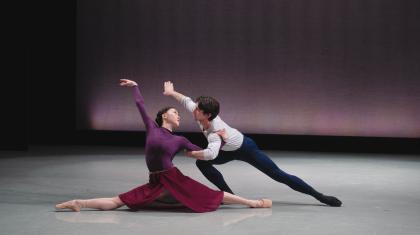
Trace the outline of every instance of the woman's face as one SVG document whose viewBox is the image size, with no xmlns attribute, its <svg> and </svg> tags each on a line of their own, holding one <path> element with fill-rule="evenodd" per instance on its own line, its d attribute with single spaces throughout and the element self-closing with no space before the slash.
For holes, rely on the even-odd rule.
<svg viewBox="0 0 420 235">
<path fill-rule="evenodd" d="M 180 117 L 177 110 L 173 108 L 172 108 L 167 111 L 167 112 L 163 114 L 163 118 L 166 122 L 170 124 L 175 128 L 179 127 L 180 123 Z"/>
</svg>

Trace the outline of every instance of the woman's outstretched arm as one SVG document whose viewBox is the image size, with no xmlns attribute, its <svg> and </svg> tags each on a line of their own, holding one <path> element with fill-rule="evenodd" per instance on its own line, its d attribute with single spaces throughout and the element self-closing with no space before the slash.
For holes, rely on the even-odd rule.
<svg viewBox="0 0 420 235">
<path fill-rule="evenodd" d="M 133 91 L 133 95 L 135 100 L 136 105 L 140 113 L 147 130 L 148 130 L 152 127 L 156 126 L 156 124 L 149 116 L 146 111 L 143 96 L 142 96 L 137 83 L 131 80 L 125 79 L 120 79 L 120 86 L 131 87 L 132 87 Z"/>
</svg>

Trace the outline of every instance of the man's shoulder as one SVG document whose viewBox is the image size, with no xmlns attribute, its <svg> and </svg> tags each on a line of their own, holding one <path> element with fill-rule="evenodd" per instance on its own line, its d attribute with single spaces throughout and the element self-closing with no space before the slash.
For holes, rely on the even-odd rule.
<svg viewBox="0 0 420 235">
<path fill-rule="evenodd" d="M 221 126 L 223 126 L 227 125 L 220 117 L 219 115 L 215 117 L 211 122 L 212 125 L 215 129 Z"/>
</svg>

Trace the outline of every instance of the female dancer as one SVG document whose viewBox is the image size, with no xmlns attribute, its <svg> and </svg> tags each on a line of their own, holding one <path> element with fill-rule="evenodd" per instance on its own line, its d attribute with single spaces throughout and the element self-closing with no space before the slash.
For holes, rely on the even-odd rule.
<svg viewBox="0 0 420 235">
<path fill-rule="evenodd" d="M 120 86 L 133 87 L 135 101 L 146 127 L 147 136 L 145 149 L 147 166 L 149 170 L 149 183 L 138 187 L 112 198 L 99 198 L 83 200 L 79 199 L 69 201 L 56 205 L 56 209 L 70 209 L 74 211 L 80 211 L 81 208 L 89 208 L 105 210 L 110 210 L 118 208 L 125 205 L 131 209 L 138 209 L 146 207 L 169 207 L 182 205 L 190 209 L 195 212 L 207 212 L 216 210 L 221 203 L 246 205 L 253 208 L 267 208 L 272 206 L 272 201 L 268 199 L 252 200 L 246 199 L 226 192 L 213 190 L 202 184 L 184 175 L 173 165 L 172 160 L 177 153 L 184 149 L 191 151 L 197 151 L 202 149 L 188 141 L 185 137 L 177 136 L 172 133 L 173 129 L 179 127 L 180 118 L 176 109 L 170 107 L 165 108 L 158 112 L 155 122 L 149 117 L 145 109 L 144 101 L 136 82 L 126 79 L 120 79 Z M 169 204 L 168 197 L 173 203 L 175 200 L 176 204 Z"/>
</svg>

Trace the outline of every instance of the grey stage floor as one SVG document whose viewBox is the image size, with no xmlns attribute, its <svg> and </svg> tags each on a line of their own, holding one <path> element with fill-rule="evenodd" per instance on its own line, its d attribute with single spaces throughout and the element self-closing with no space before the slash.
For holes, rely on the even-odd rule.
<svg viewBox="0 0 420 235">
<path fill-rule="evenodd" d="M 146 182 L 148 175 L 143 153 L 141 148 L 90 146 L 58 147 L 36 146 L 25 153 L 19 152 L 0 152 L 0 234 L 166 234 L 305 234 L 420 234 L 420 157 L 403 155 L 345 154 L 336 154 L 268 151 L 280 168 L 303 179 L 321 192 L 339 197 L 344 203 L 343 207 L 334 208 L 321 205 L 313 198 L 296 192 L 283 185 L 272 180 L 251 166 L 239 161 L 232 162 L 218 167 L 225 177 L 233 190 L 239 195 L 251 198 L 267 197 L 273 199 L 273 209 L 249 209 L 242 206 L 225 205 L 215 212 L 198 214 L 181 210 L 163 211 L 143 210 L 134 213 L 124 208 L 113 211 L 56 212 L 53 206 L 59 202 L 75 198 L 89 198 L 114 196 Z M 196 167 L 193 160 L 180 155 L 173 161 L 183 173 L 213 188 Z"/>
</svg>

